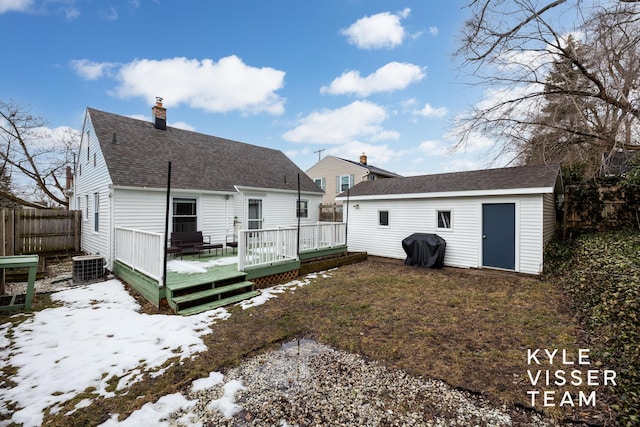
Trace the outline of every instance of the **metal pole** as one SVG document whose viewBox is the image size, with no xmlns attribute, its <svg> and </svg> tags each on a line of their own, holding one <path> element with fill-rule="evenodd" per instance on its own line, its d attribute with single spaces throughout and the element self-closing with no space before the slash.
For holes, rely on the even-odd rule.
<svg viewBox="0 0 640 427">
<path fill-rule="evenodd" d="M 164 234 L 165 236 L 163 260 L 163 274 L 162 287 L 166 286 L 167 270 L 167 241 L 169 222 L 170 198 L 171 176 L 171 160 L 168 163 L 167 183 L 166 200 L 165 221 L 165 225 Z"/>
<path fill-rule="evenodd" d="M 347 246 L 348 241 L 347 236 L 348 238 L 348 229 L 349 209 L 349 189 L 347 189 L 347 196 L 346 205 L 347 203 L 346 209 L 346 213 L 345 232 L 345 246 Z"/>
<path fill-rule="evenodd" d="M 297 179 L 297 190 L 298 194 L 297 197 L 298 197 L 297 204 L 297 221 L 298 219 L 297 228 L 297 255 L 299 259 L 300 249 L 300 234 L 301 214 L 300 210 L 301 206 L 301 199 L 300 180 L 300 175 L 298 172 Z"/>
</svg>

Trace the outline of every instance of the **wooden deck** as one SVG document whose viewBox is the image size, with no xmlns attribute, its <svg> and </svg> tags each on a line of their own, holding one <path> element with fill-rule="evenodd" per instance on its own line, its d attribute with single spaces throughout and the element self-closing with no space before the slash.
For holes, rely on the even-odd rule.
<svg viewBox="0 0 640 427">
<path fill-rule="evenodd" d="M 166 298 L 168 303 L 178 314 L 187 315 L 197 313 L 238 302 L 255 296 L 260 293 L 254 289 L 253 282 L 247 280 L 247 274 L 237 270 L 237 263 L 224 263 L 223 258 L 229 258 L 224 255 L 218 256 L 214 255 L 203 254 L 194 256 L 185 256 L 178 261 L 192 262 L 194 266 L 206 268 L 206 272 L 177 272 L 167 271 Z M 205 265 L 216 261 L 223 261 L 223 265 Z"/>
</svg>

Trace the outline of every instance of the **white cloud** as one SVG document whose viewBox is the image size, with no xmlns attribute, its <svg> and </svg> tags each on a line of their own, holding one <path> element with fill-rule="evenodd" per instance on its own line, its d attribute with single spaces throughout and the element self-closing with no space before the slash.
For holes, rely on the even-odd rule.
<svg viewBox="0 0 640 427">
<path fill-rule="evenodd" d="M 178 121 L 180 122 L 170 122 L 169 125 L 173 127 L 185 130 L 191 131 L 195 131 L 196 129 L 195 127 L 185 122 Z"/>
<path fill-rule="evenodd" d="M 475 160 L 459 159 L 455 159 L 444 164 L 443 172 L 456 172 L 474 170 L 484 169 L 485 167 L 482 161 Z"/>
<path fill-rule="evenodd" d="M 353 141 L 346 144 L 334 147 L 327 150 L 326 154 L 355 161 L 359 161 L 359 158 L 362 153 L 365 153 L 367 157 L 367 164 L 382 167 L 386 164 L 402 155 L 402 152 L 395 150 L 387 144 L 378 145 L 370 144 L 358 141 Z"/>
<path fill-rule="evenodd" d="M 433 156 L 445 156 L 449 154 L 449 148 L 443 145 L 442 142 L 435 140 L 426 140 L 421 142 L 418 148 L 419 151 L 427 154 Z"/>
<path fill-rule="evenodd" d="M 120 83 L 113 93 L 120 98 L 141 97 L 150 103 L 154 102 L 156 96 L 163 96 L 166 105 L 186 104 L 191 107 L 211 112 L 227 112 L 235 110 L 255 114 L 259 113 L 280 114 L 284 112 L 284 100 L 275 92 L 284 86 L 285 72 L 268 67 L 257 68 L 246 65 L 239 57 L 233 55 L 219 59 L 218 63 L 210 59 L 198 60 L 181 57 L 161 60 L 140 59 L 121 66 L 117 77 Z"/>
<path fill-rule="evenodd" d="M 438 27 L 432 26 L 430 27 L 429 28 L 429 33 L 433 36 L 437 36 L 439 34 L 439 30 Z"/>
<path fill-rule="evenodd" d="M 445 117 L 448 112 L 447 108 L 445 107 L 434 108 L 427 102 L 422 109 L 414 111 L 414 114 L 426 117 Z"/>
<path fill-rule="evenodd" d="M 13 11 L 18 12 L 23 12 L 29 10 L 33 4 L 33 0 L 0 0 L 0 14 Z"/>
<path fill-rule="evenodd" d="M 385 12 L 361 18 L 346 29 L 341 30 L 341 34 L 345 35 L 350 43 L 362 49 L 394 48 L 402 43 L 406 35 L 404 28 L 401 24 L 401 20 L 406 18 L 410 13 L 410 9 L 406 7 L 403 11 L 393 14 L 389 12 Z"/>
<path fill-rule="evenodd" d="M 84 58 L 79 60 L 72 60 L 70 63 L 73 70 L 83 78 L 87 80 L 95 80 L 110 74 L 111 70 L 116 67 L 116 64 L 111 63 L 107 62 L 93 62 Z"/>
<path fill-rule="evenodd" d="M 380 124 L 386 120 L 388 115 L 384 108 L 376 104 L 366 101 L 356 101 L 348 105 L 334 110 L 325 109 L 321 111 L 312 113 L 300 119 L 297 127 L 283 134 L 283 139 L 294 142 L 340 144 L 356 140 L 361 138 L 365 138 L 371 141 L 399 138 L 399 134 L 394 131 L 385 130 Z"/>
<path fill-rule="evenodd" d="M 347 94 L 352 93 L 361 96 L 367 96 L 373 93 L 380 92 L 386 92 L 404 89 L 411 84 L 421 80 L 425 77 L 426 68 L 409 63 L 390 62 L 366 77 L 361 77 L 360 73 L 354 70 L 343 73 L 341 76 L 333 80 L 330 86 L 323 86 L 320 93 L 341 94 Z"/>
</svg>

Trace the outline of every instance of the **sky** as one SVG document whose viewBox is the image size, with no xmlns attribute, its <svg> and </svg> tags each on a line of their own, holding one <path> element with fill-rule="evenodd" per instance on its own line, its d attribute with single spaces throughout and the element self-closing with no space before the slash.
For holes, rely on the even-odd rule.
<svg viewBox="0 0 640 427">
<path fill-rule="evenodd" d="M 452 56 L 467 11 L 462 0 L 447 2 L 368 0 L 327 0 L 304 3 L 296 0 L 185 2 L 165 0 L 0 0 L 0 38 L 5 41 L 0 76 L 0 101 L 29 105 L 34 115 L 46 118 L 51 129 L 68 127 L 81 130 L 86 107 L 151 121 L 151 109 L 157 97 L 163 98 L 168 125 L 284 151 L 303 171 L 308 169 L 327 154 L 357 161 L 361 153 L 367 154 L 368 163 L 406 176 L 484 168 L 489 164 L 488 142 L 481 138 L 467 146 L 466 151 L 451 153 L 454 119 L 482 100 L 484 94 L 464 81 Z"/>
</svg>

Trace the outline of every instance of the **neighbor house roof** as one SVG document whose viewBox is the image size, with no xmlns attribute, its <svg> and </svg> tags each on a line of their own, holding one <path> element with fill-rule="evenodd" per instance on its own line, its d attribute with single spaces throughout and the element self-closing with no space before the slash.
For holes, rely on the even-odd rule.
<svg viewBox="0 0 640 427">
<path fill-rule="evenodd" d="M 386 170 L 369 164 L 364 164 L 360 162 L 349 160 L 350 159 L 338 158 L 341 160 L 348 162 L 366 169 L 371 173 L 377 175 L 389 177 L 400 177 L 401 175 Z"/>
<path fill-rule="evenodd" d="M 480 193 L 504 190 L 504 193 L 514 190 L 554 189 L 560 172 L 560 165 L 531 165 L 526 166 L 492 169 L 417 176 L 393 178 L 370 181 L 364 181 L 351 188 L 349 194 L 351 198 L 363 196 L 380 196 L 418 194 Z M 347 193 L 342 193 L 338 197 L 345 197 Z"/>
<path fill-rule="evenodd" d="M 235 191 L 235 186 L 297 191 L 299 174 L 301 191 L 307 192 L 322 193 L 315 183 L 287 157 L 280 151 L 167 126 L 166 130 L 156 129 L 151 121 L 139 120 L 88 108 L 87 111 L 97 135 L 113 184 L 119 186 L 166 188 L 168 161 L 172 162 L 172 188 L 231 192 Z"/>
</svg>

